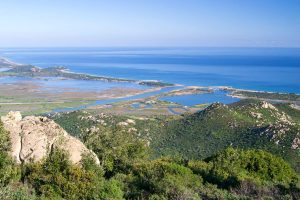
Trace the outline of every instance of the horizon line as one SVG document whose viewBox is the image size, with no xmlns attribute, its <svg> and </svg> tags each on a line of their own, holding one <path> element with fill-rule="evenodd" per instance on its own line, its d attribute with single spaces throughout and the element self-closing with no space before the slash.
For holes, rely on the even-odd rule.
<svg viewBox="0 0 300 200">
<path fill-rule="evenodd" d="M 250 48 L 264 48 L 269 49 L 267 48 L 280 49 L 300 49 L 300 45 L 299 47 L 297 46 L 182 46 L 184 45 L 176 46 L 153 46 L 149 45 L 133 46 L 121 46 L 123 45 L 118 46 L 114 45 L 110 46 L 90 46 L 86 45 L 88 46 L 10 46 L 0 47 L 0 49 L 11 48 L 26 48 L 30 49 L 39 48 Z"/>
</svg>

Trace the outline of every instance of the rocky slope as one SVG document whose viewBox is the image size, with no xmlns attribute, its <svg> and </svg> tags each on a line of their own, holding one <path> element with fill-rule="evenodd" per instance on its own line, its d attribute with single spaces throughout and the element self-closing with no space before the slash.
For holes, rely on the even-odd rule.
<svg viewBox="0 0 300 200">
<path fill-rule="evenodd" d="M 29 116 L 22 118 L 20 112 L 10 112 L 5 116 L 1 117 L 4 127 L 10 134 L 11 145 L 11 149 L 10 153 L 17 163 L 26 163 L 32 161 L 38 161 L 42 159 L 46 156 L 51 152 L 53 148 L 59 148 L 64 150 L 69 153 L 71 162 L 77 165 L 81 160 L 83 154 L 90 154 L 95 160 L 99 165 L 99 161 L 97 157 L 93 152 L 86 148 L 82 142 L 75 138 L 71 136 L 62 128 L 52 120 L 48 119 L 47 117 L 43 117 Z"/>
<path fill-rule="evenodd" d="M 247 149 L 262 149 L 280 156 L 291 163 L 296 170 L 300 172 L 300 112 L 292 107 L 288 104 L 273 104 L 263 101 L 244 100 L 230 105 L 226 105 L 217 103 L 213 104 L 202 111 L 189 115 L 184 116 L 177 120 L 172 120 L 164 125 L 165 129 L 160 132 L 159 137 L 152 141 L 152 146 L 159 154 L 178 154 L 188 158 L 201 159 L 208 157 L 230 146 Z"/>
</svg>

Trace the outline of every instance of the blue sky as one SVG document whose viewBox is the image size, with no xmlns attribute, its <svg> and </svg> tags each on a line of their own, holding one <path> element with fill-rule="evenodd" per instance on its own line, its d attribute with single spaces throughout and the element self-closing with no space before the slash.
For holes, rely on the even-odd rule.
<svg viewBox="0 0 300 200">
<path fill-rule="evenodd" d="M 300 0 L 294 0 L 25 0 L 0 0 L 0 46 L 5 47 L 77 46 L 252 46 L 300 47 Z"/>
</svg>

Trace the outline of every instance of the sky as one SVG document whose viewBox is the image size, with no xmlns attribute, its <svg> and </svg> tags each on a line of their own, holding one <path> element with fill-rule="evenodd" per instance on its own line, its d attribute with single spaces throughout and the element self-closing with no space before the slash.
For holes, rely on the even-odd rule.
<svg viewBox="0 0 300 200">
<path fill-rule="evenodd" d="M 87 47 L 120 46 L 193 46 L 207 47 L 212 46 L 233 47 L 300 47 L 300 0 L 295 0 L 0 0 L 0 47 L 62 47 L 83 46 Z"/>
</svg>

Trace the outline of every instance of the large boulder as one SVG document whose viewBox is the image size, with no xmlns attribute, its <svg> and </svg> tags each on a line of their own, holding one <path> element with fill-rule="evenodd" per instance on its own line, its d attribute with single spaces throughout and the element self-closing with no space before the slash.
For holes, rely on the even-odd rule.
<svg viewBox="0 0 300 200">
<path fill-rule="evenodd" d="M 99 164 L 99 160 L 95 154 L 91 150 L 87 149 L 85 145 L 79 140 L 71 136 L 62 128 L 52 120 L 46 117 L 34 116 L 29 116 L 22 118 L 20 112 L 10 112 L 5 116 L 1 117 L 4 127 L 8 131 L 10 135 L 11 145 L 11 149 L 10 153 L 17 163 L 27 163 L 31 161 L 35 162 L 40 160 L 44 158 L 50 153 L 53 148 L 59 148 L 64 150 L 69 153 L 71 162 L 74 164 L 79 164 L 82 158 L 82 154 L 90 154 L 94 158 L 95 162 Z"/>
</svg>

